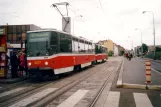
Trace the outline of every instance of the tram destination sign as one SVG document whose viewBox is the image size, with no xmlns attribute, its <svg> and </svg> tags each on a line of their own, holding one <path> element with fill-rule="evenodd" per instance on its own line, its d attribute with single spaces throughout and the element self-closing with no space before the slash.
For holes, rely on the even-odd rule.
<svg viewBox="0 0 161 107">
<path fill-rule="evenodd" d="M 5 35 L 5 28 L 0 28 L 0 35 Z"/>
</svg>

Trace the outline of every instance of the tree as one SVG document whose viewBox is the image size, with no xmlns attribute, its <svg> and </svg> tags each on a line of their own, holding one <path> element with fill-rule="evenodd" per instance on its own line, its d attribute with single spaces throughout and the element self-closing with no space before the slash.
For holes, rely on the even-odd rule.
<svg viewBox="0 0 161 107">
<path fill-rule="evenodd" d="M 124 55 L 125 51 L 124 53 L 124 50 L 121 50 L 120 54 L 121 52 L 121 56 Z"/>
<path fill-rule="evenodd" d="M 144 53 L 148 52 L 148 46 L 147 45 L 143 43 L 142 46 L 143 50 L 143 54 Z"/>
<path fill-rule="evenodd" d="M 161 52 L 161 48 L 160 47 L 156 47 L 156 52 Z"/>
<path fill-rule="evenodd" d="M 111 49 L 108 53 L 108 56 L 113 56 L 113 51 Z"/>
</svg>

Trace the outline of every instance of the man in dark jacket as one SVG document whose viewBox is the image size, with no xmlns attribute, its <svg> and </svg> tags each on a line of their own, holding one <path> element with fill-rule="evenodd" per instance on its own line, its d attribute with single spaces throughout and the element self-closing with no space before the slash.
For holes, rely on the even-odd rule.
<svg viewBox="0 0 161 107">
<path fill-rule="evenodd" d="M 17 51 L 15 50 L 13 53 L 13 54 L 10 59 L 11 61 L 10 60 L 11 64 L 11 70 L 12 78 L 18 77 L 17 70 L 18 70 L 19 60 L 17 55 Z"/>
</svg>

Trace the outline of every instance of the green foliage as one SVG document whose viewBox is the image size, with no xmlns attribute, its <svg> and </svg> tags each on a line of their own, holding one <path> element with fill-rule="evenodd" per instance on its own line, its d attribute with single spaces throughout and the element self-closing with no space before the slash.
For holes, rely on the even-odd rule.
<svg viewBox="0 0 161 107">
<path fill-rule="evenodd" d="M 113 56 L 113 51 L 110 50 L 108 53 L 108 56 Z"/>
<path fill-rule="evenodd" d="M 121 56 L 124 55 L 125 51 L 123 50 L 121 50 L 120 54 Z"/>
<path fill-rule="evenodd" d="M 153 59 L 154 57 L 154 52 L 148 52 L 148 54 L 144 57 L 151 58 Z M 161 52 L 156 52 L 156 59 L 157 59 L 161 60 Z"/>
<path fill-rule="evenodd" d="M 148 46 L 147 45 L 143 43 L 142 45 L 143 49 L 143 53 L 148 52 Z"/>
<path fill-rule="evenodd" d="M 161 52 L 161 48 L 160 47 L 156 47 L 156 52 Z"/>
</svg>

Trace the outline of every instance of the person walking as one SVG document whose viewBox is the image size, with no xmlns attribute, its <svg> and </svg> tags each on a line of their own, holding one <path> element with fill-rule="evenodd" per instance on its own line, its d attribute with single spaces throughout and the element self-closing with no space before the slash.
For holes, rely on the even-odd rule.
<svg viewBox="0 0 161 107">
<path fill-rule="evenodd" d="M 15 50 L 13 53 L 13 54 L 10 59 L 11 65 L 11 70 L 12 78 L 14 78 L 18 77 L 17 71 L 19 63 L 19 60 L 17 55 L 17 51 Z"/>
<path fill-rule="evenodd" d="M 24 69 L 25 65 L 24 53 L 22 52 L 20 52 L 19 60 L 20 62 L 19 67 L 19 71 L 21 74 L 22 75 L 24 70 L 26 69 Z"/>
</svg>

